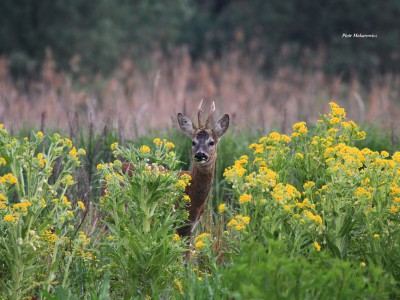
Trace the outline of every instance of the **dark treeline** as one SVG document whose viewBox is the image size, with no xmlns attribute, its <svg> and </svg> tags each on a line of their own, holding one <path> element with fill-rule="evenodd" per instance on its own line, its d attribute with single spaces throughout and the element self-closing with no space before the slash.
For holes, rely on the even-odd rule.
<svg viewBox="0 0 400 300">
<path fill-rule="evenodd" d="M 382 1 L 344 0 L 330 1 L 312 0 L 308 1 L 256 0 L 172 0 L 168 1 L 132 0 L 1 0 L 0 5 L 0 55 L 8 58 L 13 75 L 35 75 L 44 58 L 46 48 L 51 49 L 59 68 L 68 71 L 77 71 L 73 61 L 79 60 L 80 71 L 106 74 L 112 71 L 121 58 L 141 59 L 148 54 L 161 50 L 166 56 L 181 45 L 186 45 L 193 59 L 217 58 L 231 51 L 237 51 L 246 56 L 255 59 L 267 72 L 283 64 L 304 69 L 321 68 L 324 72 L 336 74 L 344 73 L 370 76 L 376 73 L 399 73 L 400 50 L 398 46 L 400 39 L 400 1 L 394 0 Z M 369 35 L 374 37 L 355 37 L 354 34 Z"/>
</svg>

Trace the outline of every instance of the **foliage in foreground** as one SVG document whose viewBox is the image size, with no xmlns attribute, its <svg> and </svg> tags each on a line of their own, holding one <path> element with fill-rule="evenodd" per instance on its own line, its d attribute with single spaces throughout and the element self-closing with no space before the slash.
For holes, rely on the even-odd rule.
<svg viewBox="0 0 400 300">
<path fill-rule="evenodd" d="M 385 151 L 378 152 L 353 146 L 355 141 L 365 138 L 365 134 L 354 122 L 345 120 L 346 112 L 332 102 L 330 111 L 310 129 L 304 122 L 296 123 L 290 136 L 274 132 L 251 144 L 252 155 L 242 155 L 224 173 L 225 179 L 232 187 L 224 202 L 220 204 L 214 216 L 205 215 L 191 246 L 175 234 L 175 228 L 185 222 L 186 214 L 184 208 L 191 200 L 183 194 L 189 178 L 178 176 L 175 169 L 180 165 L 172 142 L 155 138 L 152 144 L 126 148 L 115 143 L 110 146 L 116 161 L 97 165 L 97 169 L 107 190 L 92 214 L 99 215 L 79 228 L 81 213 L 87 209 L 73 191 L 80 155 L 85 155 L 85 150 L 75 148 L 71 141 L 56 134 L 47 138 L 39 131 L 31 139 L 12 137 L 1 127 L 0 235 L 0 298 L 20 299 L 30 296 L 53 298 L 140 298 L 191 299 L 206 298 L 261 299 L 267 296 L 272 299 L 339 299 L 360 298 L 383 299 L 399 297 L 400 269 L 400 151 L 391 155 Z M 135 169 L 123 171 L 121 160 L 135 164 Z M 185 265 L 183 258 L 187 250 L 192 251 L 192 260 Z"/>
</svg>

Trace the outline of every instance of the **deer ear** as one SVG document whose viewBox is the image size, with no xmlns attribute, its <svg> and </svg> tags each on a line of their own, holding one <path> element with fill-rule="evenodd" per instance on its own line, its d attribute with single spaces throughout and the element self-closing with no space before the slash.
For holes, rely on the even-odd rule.
<svg viewBox="0 0 400 300">
<path fill-rule="evenodd" d="M 191 120 L 182 114 L 180 113 L 178 113 L 178 117 L 177 115 L 179 126 L 183 133 L 192 138 L 194 134 L 196 129 Z"/>
<path fill-rule="evenodd" d="M 224 135 L 227 130 L 229 126 L 229 115 L 227 114 L 225 114 L 222 118 L 217 121 L 214 127 L 214 131 L 218 138 L 219 138 L 223 135 Z"/>
</svg>

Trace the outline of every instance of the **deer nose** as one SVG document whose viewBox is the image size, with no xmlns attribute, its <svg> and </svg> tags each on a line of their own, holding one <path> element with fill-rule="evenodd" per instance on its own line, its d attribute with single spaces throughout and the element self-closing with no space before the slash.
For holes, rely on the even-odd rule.
<svg viewBox="0 0 400 300">
<path fill-rule="evenodd" d="M 194 160 L 197 162 L 206 161 L 208 160 L 208 155 L 206 153 L 202 152 L 198 151 L 200 152 L 196 152 L 194 156 Z"/>
</svg>

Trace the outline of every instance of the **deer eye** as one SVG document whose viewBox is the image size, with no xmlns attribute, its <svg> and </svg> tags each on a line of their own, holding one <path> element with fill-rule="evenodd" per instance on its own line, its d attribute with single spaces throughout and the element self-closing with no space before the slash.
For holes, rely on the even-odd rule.
<svg viewBox="0 0 400 300">
<path fill-rule="evenodd" d="M 192 142 L 192 146 L 196 146 L 197 142 L 193 140 Z"/>
<path fill-rule="evenodd" d="M 211 146 L 215 145 L 215 140 L 214 142 L 213 140 L 209 142 L 210 147 Z"/>
</svg>

